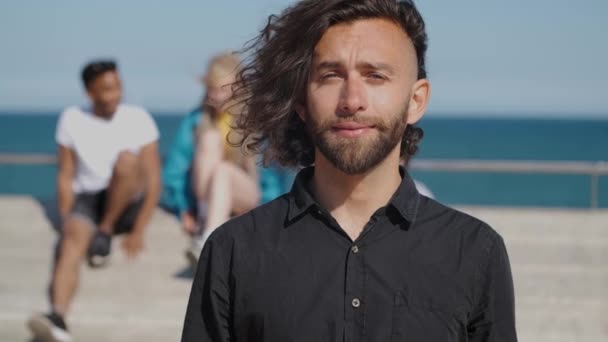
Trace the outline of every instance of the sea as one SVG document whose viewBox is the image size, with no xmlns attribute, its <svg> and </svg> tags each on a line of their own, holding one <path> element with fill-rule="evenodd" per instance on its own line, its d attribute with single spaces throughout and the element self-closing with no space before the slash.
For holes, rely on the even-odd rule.
<svg viewBox="0 0 608 342">
<path fill-rule="evenodd" d="M 547 161 L 608 161 L 608 119 L 577 119 L 575 114 L 566 119 L 528 117 L 524 115 L 496 117 L 435 115 L 431 113 L 419 123 L 425 134 L 416 159 L 530 160 Z M 464 172 L 412 171 L 413 177 L 427 186 L 438 200 L 449 205 L 466 205 L 531 207 L 589 208 L 591 204 L 591 176 L 585 175 L 523 174 Z M 55 153 L 54 133 L 58 112 L 0 112 L 0 153 L 36 154 L 43 153 Z M 0 195 L 12 194 L 29 195 L 41 199 L 49 199 L 55 196 L 56 165 L 6 165 L 0 164 Z M 187 112 L 182 113 L 152 112 L 161 133 L 160 148 L 162 154 L 167 152 L 180 121 Z M 608 176 L 599 177 L 599 207 L 608 208 Z"/>
</svg>

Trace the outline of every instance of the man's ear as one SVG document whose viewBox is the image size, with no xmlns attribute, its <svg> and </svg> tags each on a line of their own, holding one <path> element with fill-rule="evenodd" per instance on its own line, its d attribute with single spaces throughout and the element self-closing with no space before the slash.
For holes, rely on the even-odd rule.
<svg viewBox="0 0 608 342">
<path fill-rule="evenodd" d="M 89 100 L 90 101 L 94 100 L 93 99 L 93 95 L 90 89 L 85 89 L 85 93 L 87 97 Z"/>
<path fill-rule="evenodd" d="M 421 119 L 425 113 L 429 102 L 431 90 L 430 82 L 426 79 L 421 79 L 416 81 L 412 87 L 410 100 L 408 110 L 407 124 L 413 125 Z"/>
</svg>

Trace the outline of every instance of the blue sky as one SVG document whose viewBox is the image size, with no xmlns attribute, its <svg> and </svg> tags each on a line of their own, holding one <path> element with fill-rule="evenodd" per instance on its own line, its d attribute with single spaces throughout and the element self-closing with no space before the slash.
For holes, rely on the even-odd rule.
<svg viewBox="0 0 608 342">
<path fill-rule="evenodd" d="M 57 110 L 67 105 L 85 102 L 79 79 L 79 70 L 86 61 L 95 57 L 113 57 L 119 61 L 126 88 L 126 99 L 156 111 L 186 111 L 196 103 L 202 91 L 195 78 L 203 70 L 208 57 L 219 50 L 238 49 L 262 27 L 267 16 L 294 2 L 289 0 L 159 1 L 152 0 L 104 1 L 60 0 L 45 2 L 29 0 L 3 0 L 0 5 L 0 109 L 18 109 Z M 428 67 L 433 89 L 430 111 L 439 115 L 539 115 L 608 117 L 608 1 L 604 0 L 458 0 L 417 0 L 418 5 L 426 20 L 430 39 Z"/>
</svg>

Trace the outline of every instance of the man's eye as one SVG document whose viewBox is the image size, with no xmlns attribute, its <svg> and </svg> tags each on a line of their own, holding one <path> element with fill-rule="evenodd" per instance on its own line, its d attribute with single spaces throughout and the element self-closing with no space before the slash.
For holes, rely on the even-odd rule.
<svg viewBox="0 0 608 342">
<path fill-rule="evenodd" d="M 336 73 L 326 73 L 321 76 L 321 80 L 322 79 L 324 80 L 338 77 L 338 74 Z"/>
<path fill-rule="evenodd" d="M 380 80 L 384 80 L 387 78 L 383 75 L 378 73 L 371 73 L 367 76 L 370 78 Z"/>
</svg>

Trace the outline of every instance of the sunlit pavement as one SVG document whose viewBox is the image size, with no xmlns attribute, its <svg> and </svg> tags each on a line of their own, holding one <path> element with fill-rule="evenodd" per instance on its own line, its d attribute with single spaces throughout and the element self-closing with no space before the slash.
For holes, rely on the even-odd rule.
<svg viewBox="0 0 608 342">
<path fill-rule="evenodd" d="M 465 207 L 460 209 L 486 221 L 503 235 L 510 255 L 515 281 L 519 337 L 521 341 L 608 341 L 608 211 Z M 158 210 L 149 229 L 146 251 L 135 261 L 128 261 L 120 248 L 120 241 L 116 240 L 111 264 L 104 270 L 93 270 L 83 266 L 81 287 L 68 320 L 75 341 L 178 341 L 180 334 L 191 281 L 183 251 L 187 242 L 173 218 Z M 45 214 L 44 206 L 29 197 L 5 197 L 0 198 L 0 341 L 31 341 L 24 322 L 32 312 L 47 310 L 46 290 L 56 234 Z"/>
</svg>

